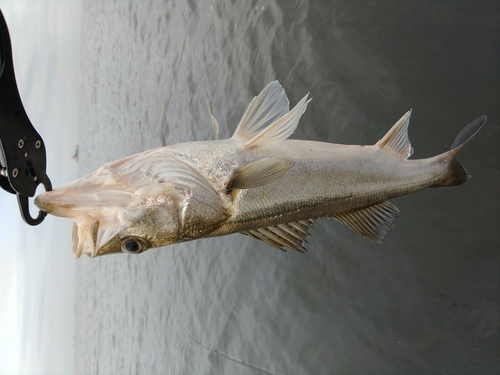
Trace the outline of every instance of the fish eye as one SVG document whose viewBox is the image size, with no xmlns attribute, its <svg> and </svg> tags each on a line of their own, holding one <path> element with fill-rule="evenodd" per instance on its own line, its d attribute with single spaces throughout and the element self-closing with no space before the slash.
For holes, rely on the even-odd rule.
<svg viewBox="0 0 500 375">
<path fill-rule="evenodd" d="M 121 249 L 122 251 L 127 253 L 136 254 L 141 252 L 146 249 L 146 247 L 143 242 L 137 239 L 132 237 L 128 237 L 123 240 L 121 244 Z"/>
</svg>

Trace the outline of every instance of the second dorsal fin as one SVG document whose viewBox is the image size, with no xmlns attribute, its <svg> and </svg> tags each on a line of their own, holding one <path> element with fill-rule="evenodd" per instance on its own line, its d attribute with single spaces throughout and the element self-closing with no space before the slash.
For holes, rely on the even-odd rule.
<svg viewBox="0 0 500 375">
<path fill-rule="evenodd" d="M 383 138 L 376 143 L 376 145 L 384 149 L 389 150 L 399 155 L 405 159 L 412 155 L 413 151 L 408 135 L 408 127 L 411 114 L 411 109 L 389 130 Z"/>
</svg>

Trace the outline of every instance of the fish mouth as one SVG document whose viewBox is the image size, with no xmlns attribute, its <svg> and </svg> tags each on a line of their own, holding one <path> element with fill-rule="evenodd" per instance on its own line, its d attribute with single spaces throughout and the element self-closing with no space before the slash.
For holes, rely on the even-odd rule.
<svg viewBox="0 0 500 375">
<path fill-rule="evenodd" d="M 130 201 L 130 194 L 126 192 L 121 192 L 114 190 L 107 190 L 101 186 L 86 187 L 86 191 L 80 188 L 60 188 L 42 193 L 35 198 L 34 203 L 40 210 L 52 215 L 72 219 L 75 223 L 73 228 L 72 243 L 73 254 L 76 259 L 83 254 L 93 257 L 101 255 L 100 251 L 103 245 L 126 225 L 120 221 L 120 212 Z"/>
<path fill-rule="evenodd" d="M 37 207 L 42 211 L 55 216 L 70 218 L 75 218 L 82 215 L 89 214 L 100 211 L 107 203 L 107 199 L 101 199 L 98 194 L 80 194 L 71 190 L 61 189 L 56 189 L 54 190 L 42 193 L 35 198 L 34 202 Z"/>
<path fill-rule="evenodd" d="M 110 184 L 105 181 L 87 176 L 68 185 L 49 191 L 43 192 L 35 198 L 34 203 L 40 210 L 49 214 L 61 217 L 72 218 L 89 215 L 94 216 L 99 216 L 105 208 L 116 207 L 127 207 L 135 197 L 133 191 L 129 191 L 120 184 Z"/>
<path fill-rule="evenodd" d="M 72 239 L 72 248 L 74 257 L 79 258 L 82 254 L 86 254 L 91 257 L 94 257 L 96 253 L 96 237 L 100 222 L 77 207 L 82 208 L 81 199 L 69 196 L 66 192 L 59 189 L 51 191 L 42 193 L 36 197 L 34 202 L 37 207 L 42 211 L 55 216 L 70 218 L 74 220 Z"/>
<path fill-rule="evenodd" d="M 78 215 L 75 209 L 78 205 L 81 205 L 81 203 L 75 201 L 75 198 L 68 195 L 58 190 L 54 190 L 52 191 L 44 192 L 36 197 L 34 201 L 35 205 L 42 211 L 46 213 L 61 217 L 72 218 L 76 217 Z"/>
</svg>

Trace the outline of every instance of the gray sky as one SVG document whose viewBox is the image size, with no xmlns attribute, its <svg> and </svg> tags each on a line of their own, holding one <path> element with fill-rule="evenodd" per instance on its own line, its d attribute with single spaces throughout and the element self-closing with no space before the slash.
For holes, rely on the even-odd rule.
<svg viewBox="0 0 500 375">
<path fill-rule="evenodd" d="M 22 221 L 15 196 L 0 189 L 0 374 L 65 374 L 74 373 L 74 347 L 75 261 L 72 256 L 71 245 L 71 221 L 49 216 L 39 227 L 30 227 Z M 77 163 L 71 158 L 78 140 L 81 1 L 63 0 L 0 0 L 0 6 L 9 27 L 13 49 L 15 71 L 21 97 L 29 118 L 45 141 L 47 152 L 47 172 L 54 186 L 62 186 L 77 177 Z"/>
</svg>

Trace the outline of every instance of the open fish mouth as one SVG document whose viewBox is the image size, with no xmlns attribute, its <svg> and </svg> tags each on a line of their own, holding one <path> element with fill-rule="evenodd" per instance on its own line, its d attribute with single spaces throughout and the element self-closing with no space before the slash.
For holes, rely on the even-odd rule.
<svg viewBox="0 0 500 375">
<path fill-rule="evenodd" d="M 74 257 L 79 258 L 82 254 L 86 254 L 92 257 L 96 255 L 98 242 L 101 212 L 97 208 L 95 200 L 90 197 L 75 196 L 72 194 L 68 194 L 63 190 L 58 190 L 44 193 L 36 197 L 35 202 L 39 209 L 50 214 L 61 217 L 70 218 L 75 221 L 73 229 L 72 245 Z"/>
<path fill-rule="evenodd" d="M 127 228 L 129 224 L 122 220 L 122 208 L 118 206 L 107 206 L 101 197 L 84 195 L 74 196 L 63 191 L 57 191 L 53 193 L 51 192 L 40 194 L 35 200 L 35 204 L 42 210 L 53 215 L 73 219 L 74 223 L 72 239 L 72 247 L 74 256 L 78 258 L 83 254 L 93 257 L 100 255 L 99 252 L 103 245 L 118 232 Z"/>
<path fill-rule="evenodd" d="M 73 230 L 72 246 L 74 255 L 77 259 L 83 254 L 93 257 L 98 255 L 99 248 L 117 232 L 127 227 L 127 223 L 121 221 L 123 209 L 129 205 L 135 196 L 120 183 L 116 180 L 116 176 L 105 176 L 102 171 L 98 174 L 94 173 L 77 180 L 65 186 L 38 195 L 33 202 L 41 210 L 51 215 L 73 219 L 75 223 Z"/>
</svg>

